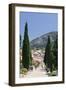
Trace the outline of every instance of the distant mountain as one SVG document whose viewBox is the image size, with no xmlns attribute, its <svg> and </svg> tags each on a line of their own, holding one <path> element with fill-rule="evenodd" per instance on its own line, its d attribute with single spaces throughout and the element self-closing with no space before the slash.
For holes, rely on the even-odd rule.
<svg viewBox="0 0 66 90">
<path fill-rule="evenodd" d="M 57 36 L 58 38 L 58 32 L 56 31 L 52 32 L 50 32 L 43 35 L 34 39 L 30 42 L 31 47 L 34 48 L 45 48 L 47 43 L 48 36 L 50 36 L 52 43 L 56 38 Z"/>
</svg>

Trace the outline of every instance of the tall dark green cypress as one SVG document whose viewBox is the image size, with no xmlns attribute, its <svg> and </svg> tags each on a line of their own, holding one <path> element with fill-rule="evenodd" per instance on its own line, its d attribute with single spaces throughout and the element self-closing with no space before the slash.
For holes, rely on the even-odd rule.
<svg viewBox="0 0 66 90">
<path fill-rule="evenodd" d="M 31 53 L 30 52 L 30 46 L 28 33 L 28 26 L 26 22 L 25 26 L 24 37 L 23 41 L 22 54 L 22 63 L 23 67 L 29 69 L 30 61 L 31 60 L 30 57 Z"/>
<path fill-rule="evenodd" d="M 53 53 L 51 49 L 50 56 L 50 63 L 49 61 L 50 66 L 49 69 L 51 73 L 54 69 L 54 62 L 55 58 Z"/>
<path fill-rule="evenodd" d="M 53 50 L 54 58 L 55 56 L 54 62 L 54 66 L 57 71 L 58 67 L 58 45 L 57 36 L 55 42 L 54 40 Z"/>
<path fill-rule="evenodd" d="M 50 62 L 51 58 L 50 57 L 51 47 L 50 36 L 48 36 L 48 39 L 47 44 L 45 50 L 44 62 L 47 67 L 50 68 Z"/>
<path fill-rule="evenodd" d="M 22 39 L 21 34 L 20 36 L 20 47 L 21 49 Z"/>
<path fill-rule="evenodd" d="M 54 71 L 52 70 L 57 70 L 58 68 L 58 50 L 57 37 L 56 40 L 55 39 L 54 44 L 52 48 L 52 44 L 50 40 L 50 37 L 48 35 L 48 39 L 45 51 L 44 62 L 47 68 L 49 68 L 50 72 Z"/>
</svg>

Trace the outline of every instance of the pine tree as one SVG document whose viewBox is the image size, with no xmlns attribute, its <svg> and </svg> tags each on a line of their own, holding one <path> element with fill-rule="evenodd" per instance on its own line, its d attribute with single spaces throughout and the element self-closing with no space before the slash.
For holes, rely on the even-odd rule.
<svg viewBox="0 0 66 90">
<path fill-rule="evenodd" d="M 30 50 L 30 46 L 28 34 L 28 26 L 26 22 L 25 26 L 24 37 L 22 50 L 22 63 L 23 67 L 29 69 L 30 62 L 31 58 L 30 57 L 31 53 Z"/>
</svg>

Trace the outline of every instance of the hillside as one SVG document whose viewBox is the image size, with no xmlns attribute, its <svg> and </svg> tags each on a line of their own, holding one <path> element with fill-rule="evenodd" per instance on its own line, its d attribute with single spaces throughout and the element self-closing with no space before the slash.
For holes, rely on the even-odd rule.
<svg viewBox="0 0 66 90">
<path fill-rule="evenodd" d="M 32 48 L 45 48 L 45 47 L 47 43 L 48 36 L 50 36 L 52 43 L 56 38 L 57 36 L 58 38 L 58 32 L 56 31 L 52 32 L 50 32 L 43 35 L 34 39 L 30 42 Z"/>
</svg>

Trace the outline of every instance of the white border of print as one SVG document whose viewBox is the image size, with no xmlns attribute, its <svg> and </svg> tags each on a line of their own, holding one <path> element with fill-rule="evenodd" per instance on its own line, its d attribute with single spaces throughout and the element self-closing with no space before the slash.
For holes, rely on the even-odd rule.
<svg viewBox="0 0 66 90">
<path fill-rule="evenodd" d="M 62 10 L 60 9 L 55 9 L 41 8 L 37 9 L 39 8 L 25 7 L 18 7 L 18 5 L 15 9 L 15 84 L 30 83 L 45 82 L 49 82 L 62 81 Z M 58 42 L 59 40 L 58 45 L 58 76 L 52 77 L 39 77 L 35 78 L 37 77 L 33 78 L 35 77 L 31 78 L 20 78 L 19 75 L 19 68 L 20 70 L 19 63 L 19 35 L 20 29 L 19 25 L 20 27 L 19 22 L 19 12 L 23 12 L 21 11 L 28 12 L 35 12 L 50 13 L 57 13 L 58 15 Z"/>
</svg>

